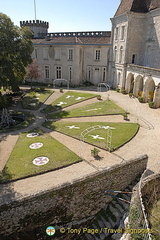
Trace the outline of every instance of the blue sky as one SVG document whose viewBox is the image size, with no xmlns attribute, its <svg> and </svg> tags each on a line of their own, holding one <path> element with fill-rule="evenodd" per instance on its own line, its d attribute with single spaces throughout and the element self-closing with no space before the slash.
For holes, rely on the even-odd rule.
<svg viewBox="0 0 160 240">
<path fill-rule="evenodd" d="M 112 18 L 119 5 L 120 0 L 83 0 L 79 1 L 73 0 L 36 0 L 36 11 L 37 19 L 49 22 L 50 26 L 49 28 L 49 32 L 74 31 L 107 31 L 111 30 L 111 25 L 110 18 Z M 14 24 L 19 26 L 19 22 L 25 20 L 35 20 L 34 5 L 34 0 L 5 0 L 1 1 L 0 12 L 2 12 L 9 16 L 14 23 Z"/>
</svg>

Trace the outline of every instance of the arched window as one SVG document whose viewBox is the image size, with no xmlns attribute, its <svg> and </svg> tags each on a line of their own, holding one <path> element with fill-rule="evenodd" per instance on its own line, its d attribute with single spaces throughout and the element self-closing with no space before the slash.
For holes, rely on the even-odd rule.
<svg viewBox="0 0 160 240">
<path fill-rule="evenodd" d="M 123 45 L 122 47 L 121 45 L 120 50 L 119 62 L 122 63 L 123 51 Z"/>
</svg>

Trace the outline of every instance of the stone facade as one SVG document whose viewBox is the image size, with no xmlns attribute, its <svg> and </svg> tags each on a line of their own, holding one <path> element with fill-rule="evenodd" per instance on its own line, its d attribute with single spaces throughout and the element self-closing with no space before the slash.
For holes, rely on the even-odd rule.
<svg viewBox="0 0 160 240">
<path fill-rule="evenodd" d="M 48 83 L 52 83 L 56 79 L 65 79 L 69 81 L 70 85 L 79 85 L 86 81 L 88 81 L 95 85 L 101 82 L 106 82 L 107 80 L 108 72 L 107 63 L 109 59 L 110 40 L 111 32 L 76 32 L 74 33 L 53 33 L 48 34 L 46 38 L 33 39 L 34 51 L 31 58 L 36 58 L 40 67 L 42 74 L 41 78 L 38 80 L 41 82 Z"/>
<path fill-rule="evenodd" d="M 67 79 L 71 85 L 78 85 L 88 81 L 95 85 L 102 83 L 109 83 L 114 88 L 125 89 L 128 93 L 133 92 L 136 97 L 141 96 L 144 98 L 144 102 L 154 101 L 154 107 L 160 107 L 160 97 L 159 93 L 160 79 L 159 73 L 160 67 L 160 49 L 159 45 L 160 41 L 160 3 L 156 0 L 122 0 L 114 16 L 111 20 L 112 24 L 112 32 L 77 32 L 47 33 L 48 23 L 40 21 L 25 21 L 21 22 L 21 26 L 29 26 L 35 33 L 37 39 L 33 39 L 34 51 L 31 58 L 37 58 L 39 64 L 42 72 L 42 76 L 38 81 L 46 83 L 52 83 L 54 79 Z"/>
<path fill-rule="evenodd" d="M 159 46 L 160 40 L 160 5 L 158 1 L 144 1 L 134 0 L 125 1 L 127 0 L 122 0 L 118 9 L 114 17 L 111 19 L 112 23 L 112 46 L 110 64 L 110 78 L 110 84 L 114 87 L 118 87 L 121 89 L 125 89 L 127 93 L 133 92 L 136 97 L 141 96 L 144 102 L 153 101 L 154 103 L 154 107 L 160 107 L 159 85 L 160 83 L 160 50 Z"/>
</svg>

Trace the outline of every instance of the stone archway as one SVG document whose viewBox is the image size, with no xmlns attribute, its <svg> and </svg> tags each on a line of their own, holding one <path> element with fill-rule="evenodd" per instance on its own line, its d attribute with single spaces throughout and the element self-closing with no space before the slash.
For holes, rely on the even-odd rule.
<svg viewBox="0 0 160 240">
<path fill-rule="evenodd" d="M 144 102 L 153 101 L 153 99 L 155 88 L 155 83 L 154 81 L 150 76 L 146 81 L 144 86 L 143 93 Z"/>
<path fill-rule="evenodd" d="M 134 75 L 131 73 L 129 73 L 126 79 L 125 89 L 127 93 L 133 92 L 134 84 Z"/>
<path fill-rule="evenodd" d="M 135 97 L 141 96 L 143 91 L 143 77 L 140 75 L 138 75 L 135 80 L 134 84 L 133 93 Z"/>
</svg>

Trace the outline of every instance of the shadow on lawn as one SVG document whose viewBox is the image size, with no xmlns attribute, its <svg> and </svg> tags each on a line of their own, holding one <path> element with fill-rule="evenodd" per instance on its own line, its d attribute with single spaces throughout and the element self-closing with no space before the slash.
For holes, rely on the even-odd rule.
<svg viewBox="0 0 160 240">
<path fill-rule="evenodd" d="M 4 183 L 13 177 L 12 176 L 10 173 L 9 173 L 7 168 L 5 167 L 2 172 L 0 176 L 0 207 L 1 205 L 5 204 L 6 207 L 6 203 L 10 202 L 14 200 L 15 200 L 16 196 L 15 197 L 16 193 L 14 190 L 13 183 Z M 2 210 L 3 210 L 3 206 L 2 206 Z"/>
<path fill-rule="evenodd" d="M 0 176 L 0 184 L 3 183 L 7 182 L 11 180 L 13 176 L 10 172 L 9 174 L 8 167 L 5 166 L 2 171 L 2 172 Z"/>
</svg>

